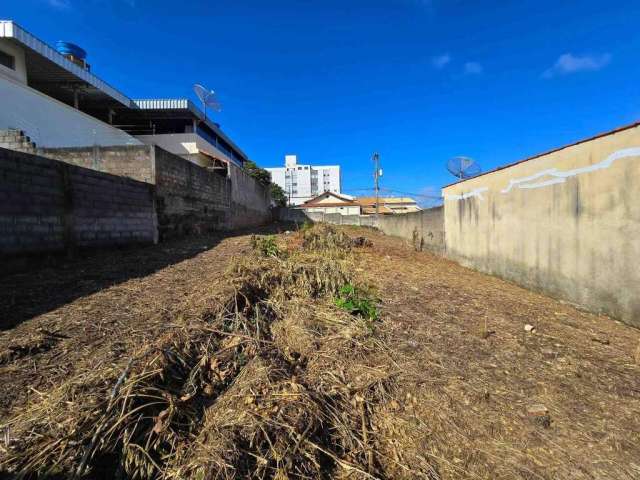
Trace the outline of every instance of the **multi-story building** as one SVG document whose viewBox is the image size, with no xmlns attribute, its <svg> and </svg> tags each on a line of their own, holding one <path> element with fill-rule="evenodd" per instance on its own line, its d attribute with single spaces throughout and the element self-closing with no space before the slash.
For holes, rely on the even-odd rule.
<svg viewBox="0 0 640 480">
<path fill-rule="evenodd" d="M 208 118 L 189 99 L 157 99 L 135 100 L 128 97 L 98 77 L 91 69 L 86 60 L 87 53 L 77 46 L 66 42 L 58 42 L 55 48 L 45 43 L 11 20 L 0 20 L 0 144 L 4 147 L 27 150 L 39 147 L 50 149 L 55 148 L 154 144 L 201 166 L 226 171 L 230 165 L 240 168 L 247 157 L 233 141 L 222 132 L 219 125 Z"/>
<path fill-rule="evenodd" d="M 298 164 L 296 155 L 285 155 L 285 167 L 265 168 L 271 173 L 272 182 L 280 186 L 284 191 L 288 199 L 289 205 L 299 205 L 325 192 L 331 192 L 337 194 L 341 194 L 341 174 L 339 166 L 315 166 Z"/>
</svg>

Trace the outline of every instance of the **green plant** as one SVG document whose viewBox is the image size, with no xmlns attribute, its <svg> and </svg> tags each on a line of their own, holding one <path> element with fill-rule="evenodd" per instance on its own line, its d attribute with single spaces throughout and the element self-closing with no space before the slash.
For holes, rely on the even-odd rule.
<svg viewBox="0 0 640 480">
<path fill-rule="evenodd" d="M 310 230 L 313 226 L 313 222 L 307 219 L 304 222 L 300 228 L 300 230 L 304 232 L 305 231 Z"/>
<path fill-rule="evenodd" d="M 368 292 L 364 291 L 349 283 L 347 283 L 340 288 L 338 295 L 334 302 L 336 306 L 347 311 L 352 314 L 360 316 L 371 322 L 376 321 L 379 317 L 379 312 L 377 306 L 378 300 Z"/>
<path fill-rule="evenodd" d="M 264 186 L 268 186 L 271 182 L 271 178 L 270 173 L 266 170 L 260 167 L 254 162 L 250 160 L 244 161 L 243 167 L 246 173 L 257 180 L 261 184 Z"/>
<path fill-rule="evenodd" d="M 269 257 L 278 257 L 280 254 L 280 250 L 277 244 L 274 236 L 270 235 L 265 237 L 252 236 L 251 241 L 252 246 L 255 250 L 259 251 L 261 255 Z"/>
<path fill-rule="evenodd" d="M 275 206 L 281 207 L 285 207 L 287 203 L 287 198 L 285 193 L 283 189 L 277 184 L 271 183 L 269 187 L 271 199 Z"/>
</svg>

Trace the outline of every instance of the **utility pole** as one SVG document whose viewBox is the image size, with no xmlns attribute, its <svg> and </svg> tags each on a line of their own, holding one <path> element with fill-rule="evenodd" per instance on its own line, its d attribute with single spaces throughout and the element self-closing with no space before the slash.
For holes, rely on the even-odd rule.
<svg viewBox="0 0 640 480">
<path fill-rule="evenodd" d="M 374 171 L 374 178 L 375 200 L 375 205 L 376 221 L 379 214 L 379 178 L 381 173 L 379 165 L 379 154 L 376 152 L 374 152 L 372 158 L 374 165 L 375 170 Z"/>
</svg>

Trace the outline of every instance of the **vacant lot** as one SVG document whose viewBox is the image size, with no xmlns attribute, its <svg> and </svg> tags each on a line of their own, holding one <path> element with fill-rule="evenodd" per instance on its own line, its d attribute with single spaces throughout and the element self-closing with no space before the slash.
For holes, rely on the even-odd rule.
<svg viewBox="0 0 640 480">
<path fill-rule="evenodd" d="M 253 251 L 249 235 L 196 238 L 137 250 L 106 254 L 0 280 L 2 324 L 0 333 L 0 461 L 8 470 L 27 464 L 16 450 L 25 435 L 14 425 L 30 421 L 29 434 L 44 425 L 63 429 L 64 419 L 48 406 L 101 410 L 93 391 L 112 392 L 108 409 L 119 399 L 115 392 L 126 377 L 135 377 L 130 368 L 134 352 L 166 336 L 186 339 L 182 343 L 202 345 L 202 334 L 234 291 L 235 311 L 230 313 L 243 330 L 227 329 L 231 317 L 224 312 L 225 331 L 210 331 L 238 339 L 232 343 L 215 338 L 215 380 L 200 380 L 208 401 L 198 402 L 204 413 L 188 417 L 199 424 L 187 431 L 176 428 L 169 447 L 144 446 L 158 456 L 149 459 L 149 477 L 158 476 L 162 461 L 170 478 L 437 478 L 609 479 L 640 478 L 640 332 L 603 316 L 590 314 L 426 253 L 415 252 L 399 240 L 358 228 L 343 229 L 351 236 L 367 236 L 374 245 L 352 248 L 347 256 L 294 256 L 303 242 L 302 234 L 280 235 L 265 260 Z M 326 270 L 326 275 L 370 287 L 380 301 L 380 315 L 373 324 L 350 322 L 335 309 L 336 286 L 313 276 Z M 60 449 L 60 466 L 50 467 L 52 472 L 65 472 L 65 463 L 78 447 L 105 451 L 91 466 L 100 471 L 100 462 L 117 460 L 116 448 L 106 448 L 97 439 L 108 430 L 91 431 L 88 422 L 73 427 L 62 443 L 52 439 L 46 447 Z M 170 401 L 171 410 L 159 408 L 149 417 L 149 430 L 159 438 L 169 429 L 166 418 L 185 403 L 193 411 L 195 392 Z M 74 382 L 73 396 L 63 396 L 57 386 L 93 371 L 110 369 L 107 376 Z M 119 441 L 127 447 L 144 418 L 123 430 Z M 221 451 L 210 446 L 227 437 L 239 439 Z M 145 459 L 124 459 L 120 475 Z M 253 411 L 240 426 L 232 423 L 242 409 Z M 297 292 L 289 298 L 286 287 L 300 289 L 309 284 L 314 294 Z M 81 448 L 76 463 L 87 469 L 80 473 L 92 474 Z M 108 428 L 114 432 L 132 418 L 127 414 Z M 220 355 L 220 352 L 237 351 L 242 363 Z M 32 436 L 26 444 L 35 449 L 43 433 Z M 299 272 L 292 259 L 315 266 Z M 235 280 L 241 276 L 256 288 L 247 289 Z M 190 338 L 189 324 L 204 325 Z M 280 282 L 281 291 L 263 286 Z M 80 428 L 90 433 L 74 438 Z"/>
</svg>

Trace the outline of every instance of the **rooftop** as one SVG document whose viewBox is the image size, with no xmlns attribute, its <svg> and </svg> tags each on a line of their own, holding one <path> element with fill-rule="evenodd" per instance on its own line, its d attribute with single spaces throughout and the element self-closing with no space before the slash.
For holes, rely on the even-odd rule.
<svg viewBox="0 0 640 480">
<path fill-rule="evenodd" d="M 83 102 L 87 102 L 87 107 L 97 104 L 113 106 L 120 105 L 131 107 L 132 100 L 89 71 L 76 64 L 11 20 L 0 20 L 0 37 L 17 44 L 25 49 L 28 82 L 30 86 L 66 103 L 73 103 L 73 88 L 82 88 Z"/>
<path fill-rule="evenodd" d="M 407 197 L 378 197 L 378 203 L 381 204 L 416 204 L 416 201 L 414 199 Z M 375 205 L 376 201 L 376 197 L 360 197 L 356 200 L 359 205 Z"/>
<path fill-rule="evenodd" d="M 219 125 L 204 115 L 204 114 L 191 100 L 182 98 L 183 99 L 136 99 L 132 100 L 134 107 L 140 111 L 144 111 L 135 114 L 144 116 L 146 111 L 152 114 L 154 118 L 158 118 L 164 115 L 168 118 L 174 118 L 178 115 L 183 114 L 190 118 L 193 118 L 205 123 L 215 134 L 221 138 L 241 156 L 243 160 L 248 160 L 247 155 L 221 130 Z"/>
<path fill-rule="evenodd" d="M 331 192 L 323 192 L 323 193 L 307 201 L 300 205 L 300 208 L 327 207 L 336 206 L 358 206 L 359 204 L 354 197 L 346 195 L 338 194 Z M 319 203 L 319 201 L 326 197 L 333 197 L 338 201 L 327 203 Z"/>
<path fill-rule="evenodd" d="M 81 94 L 78 109 L 105 122 L 110 122 L 109 110 L 117 115 L 113 125 L 133 135 L 156 133 L 170 133 L 172 127 L 199 120 L 198 132 L 231 157 L 242 162 L 248 159 L 247 155 L 221 130 L 220 125 L 205 117 L 204 113 L 189 99 L 131 99 L 85 68 L 73 62 L 53 48 L 27 31 L 12 20 L 0 20 L 0 38 L 7 40 L 20 46 L 25 53 L 28 86 L 73 107 L 76 95 Z"/>
</svg>

